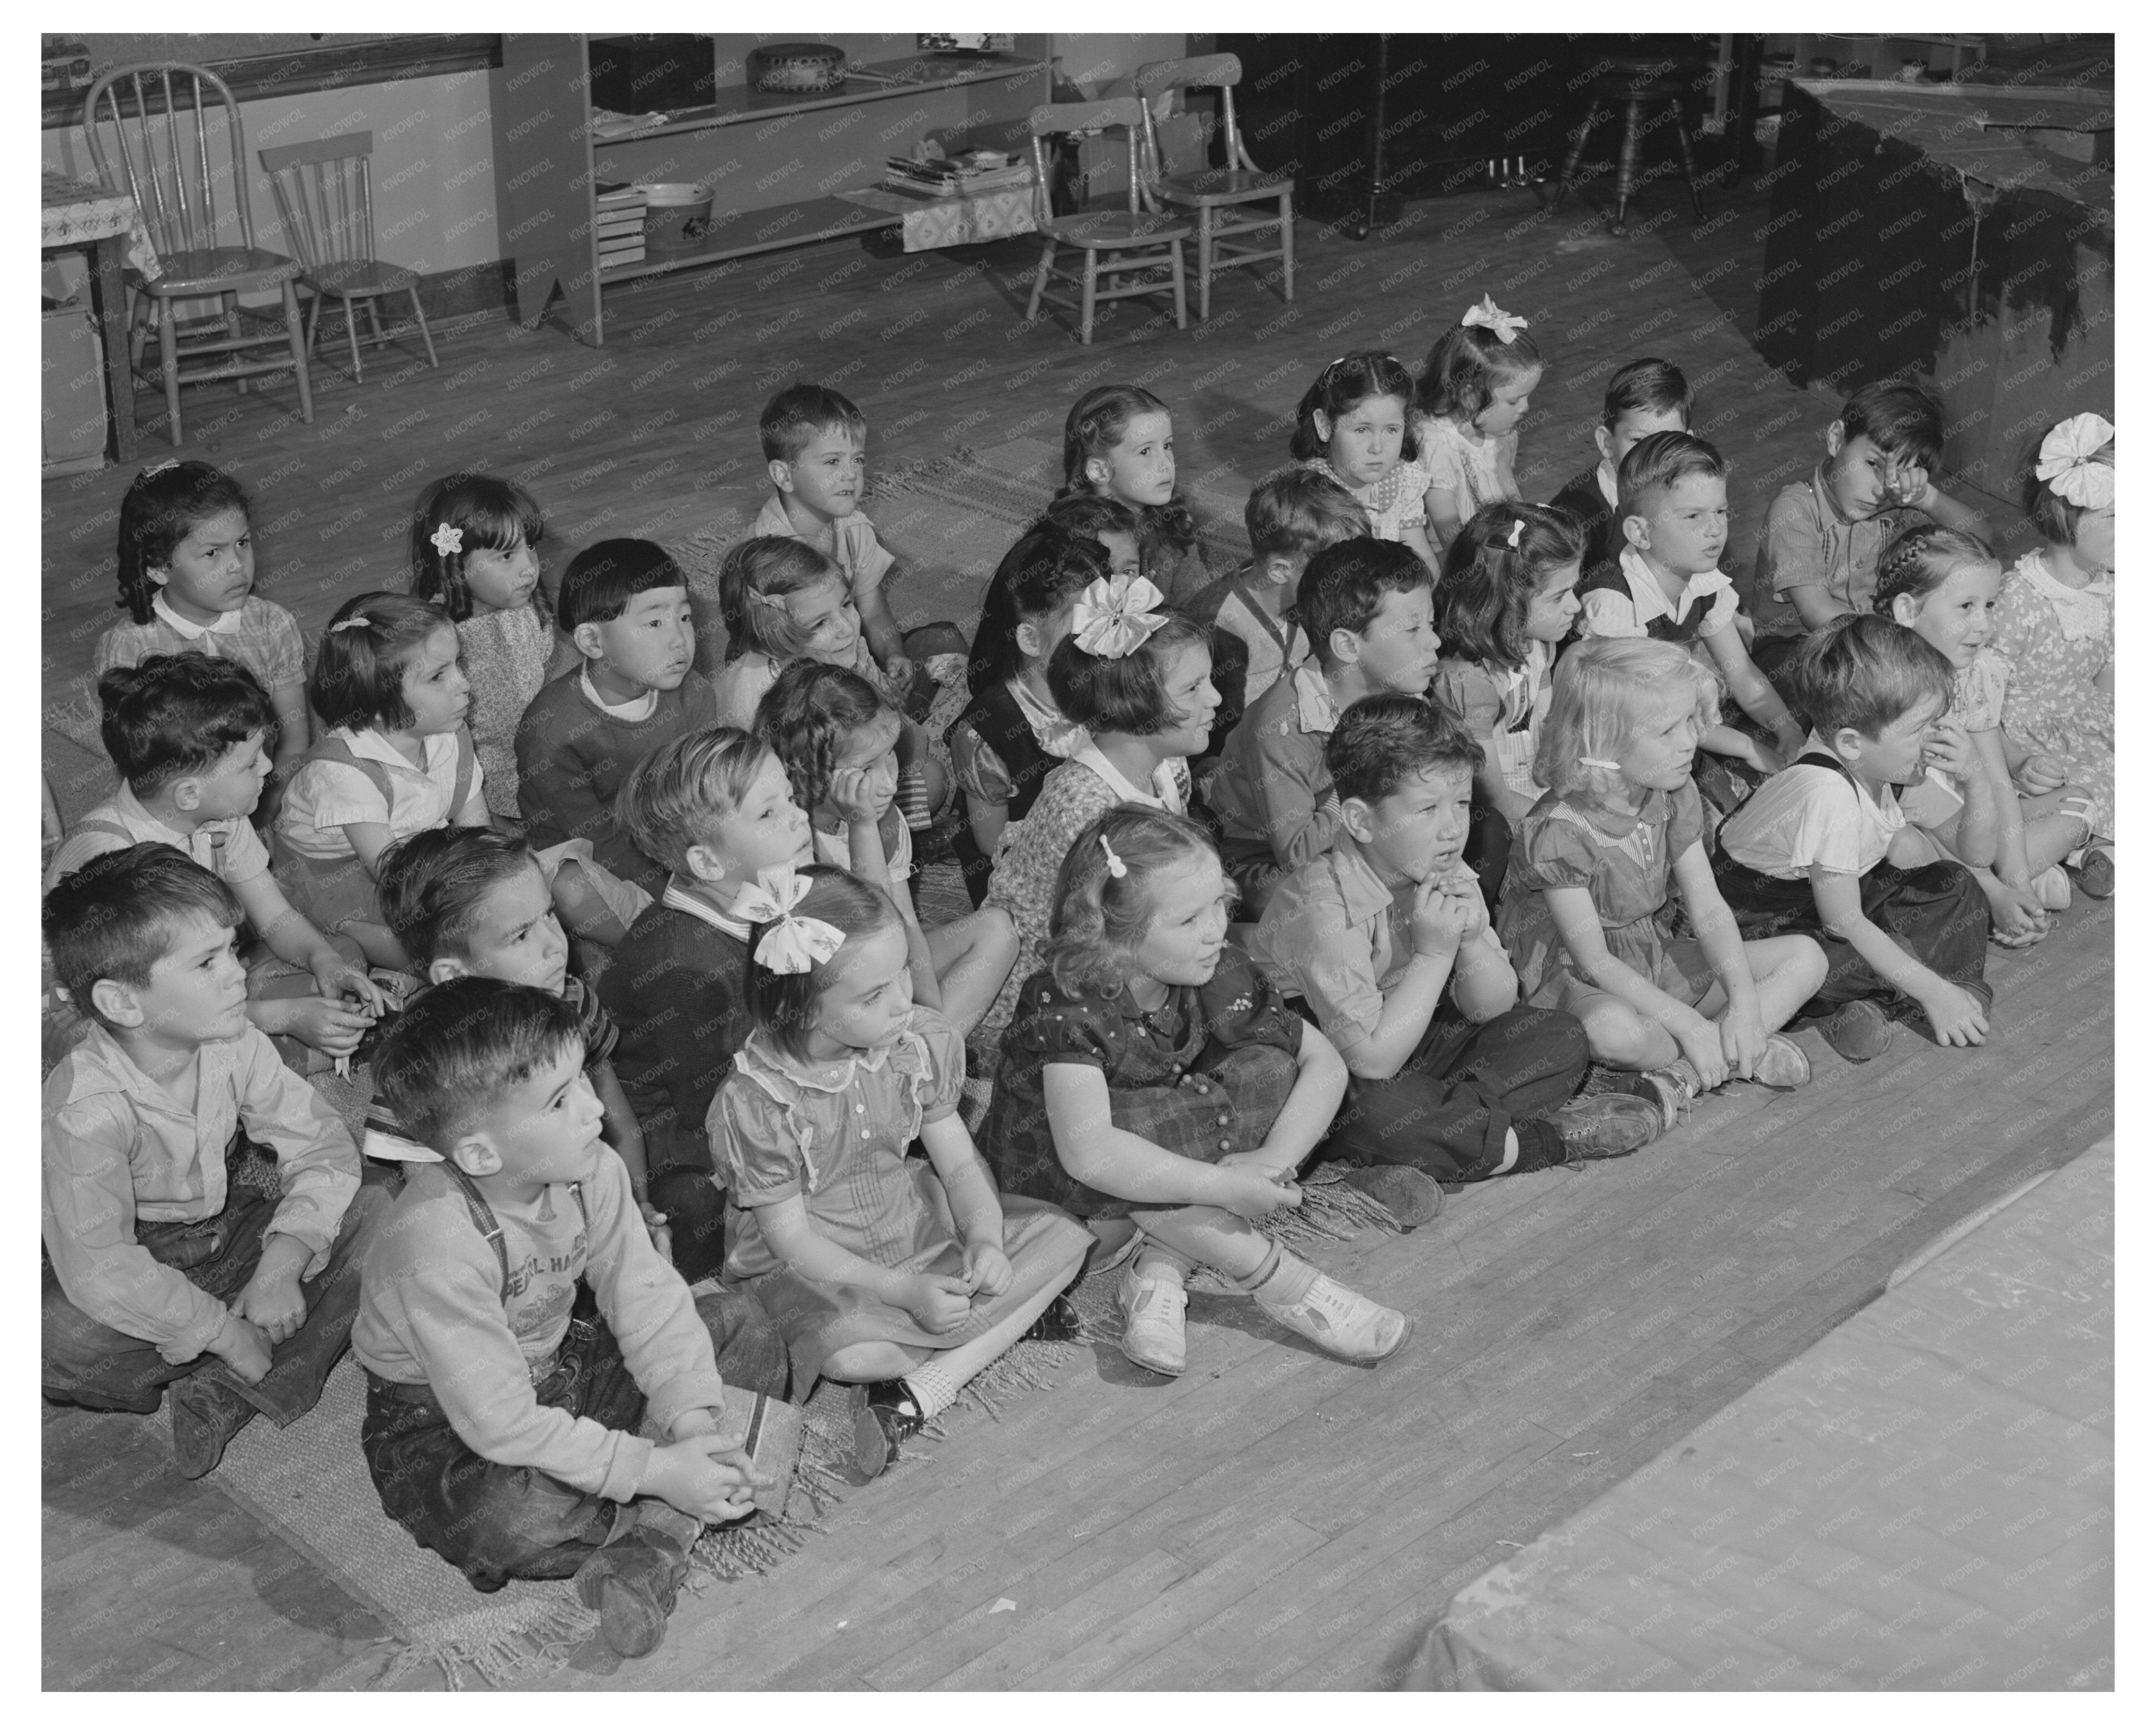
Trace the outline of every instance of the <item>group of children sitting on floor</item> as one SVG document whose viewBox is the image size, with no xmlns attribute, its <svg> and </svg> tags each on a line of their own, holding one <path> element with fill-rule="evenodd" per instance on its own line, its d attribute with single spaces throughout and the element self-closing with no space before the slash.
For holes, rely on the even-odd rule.
<svg viewBox="0 0 2156 1725">
<path fill-rule="evenodd" d="M 1177 486 L 1171 413 L 1141 388 L 1095 388 L 1069 415 L 1064 490 L 995 570 L 970 644 L 944 625 L 901 635 L 882 588 L 893 562 L 861 512 L 865 424 L 834 390 L 790 388 L 762 418 L 773 495 L 719 577 L 726 660 L 701 673 L 687 578 L 656 543 L 608 538 L 579 551 L 544 603 L 539 508 L 513 483 L 463 474 L 426 487 L 413 513 L 409 587 L 341 603 L 309 665 L 292 616 L 256 595 L 247 499 L 210 466 L 167 462 L 131 485 L 120 515 L 121 623 L 97 644 L 104 738 L 121 782 L 51 856 L 43 913 L 56 1065 L 44 1086 L 44 1389 L 54 1399 L 149 1413 L 168 1388 L 178 1466 L 199 1477 L 254 1414 L 298 1419 L 348 1342 L 368 1374 L 362 1445 L 387 1512 L 481 1587 L 569 1575 L 624 1655 L 654 1647 L 701 1527 L 749 1513 L 757 1481 L 721 1387 L 799 1399 L 819 1376 L 858 1385 L 855 1461 L 870 1476 L 1018 1339 L 1077 1333 L 1065 1293 L 1088 1262 L 1122 1265 L 1122 1351 L 1153 1373 L 1184 1370 L 1186 1283 L 1201 1271 L 1332 1355 L 1373 1363 L 1403 1345 L 1409 1320 L 1323 1276 L 1265 1231 L 1316 1152 L 1411 1227 L 1456 1183 L 1635 1152 L 1728 1081 L 1794 1088 L 1810 1069 L 1784 1025 L 1813 1020 L 1845 1059 L 1882 1054 L 1893 1019 L 1964 1046 L 1987 1034 L 1986 942 L 2039 940 L 2071 890 L 2111 891 L 2112 428 L 2081 413 L 2042 439 L 2029 501 L 2043 545 L 2004 572 L 1972 513 L 1938 490 L 1938 412 L 1912 383 L 1867 384 L 1828 428 L 1826 459 L 1773 502 L 1759 585 L 1795 601 L 1804 638 L 1757 636 L 1726 574 L 1727 471 L 1674 365 L 1643 358 L 1610 378 L 1594 465 L 1545 506 L 1519 499 L 1516 432 L 1543 365 L 1523 325 L 1485 300 L 1439 341 L 1420 377 L 1374 351 L 1333 360 L 1301 401 L 1290 465 L 1252 490 L 1246 564 L 1213 577 Z M 926 927 L 912 882 L 925 849 L 955 860 L 973 910 Z M 362 1143 L 308 1079 L 358 1060 L 374 1086 Z"/>
</svg>

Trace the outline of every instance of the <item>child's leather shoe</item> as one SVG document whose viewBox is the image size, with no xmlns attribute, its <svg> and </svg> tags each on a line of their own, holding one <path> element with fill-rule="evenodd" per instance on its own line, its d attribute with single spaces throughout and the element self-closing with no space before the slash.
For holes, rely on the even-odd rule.
<svg viewBox="0 0 2156 1725">
<path fill-rule="evenodd" d="M 899 1455 L 903 1440 L 920 1433 L 927 1421 L 903 1379 L 891 1379 L 869 1385 L 863 1400 L 855 1412 L 855 1466 L 865 1478 L 879 1476 Z"/>
<path fill-rule="evenodd" d="M 1404 1233 L 1435 1219 L 1441 1211 L 1445 1194 L 1437 1181 L 1423 1170 L 1399 1165 L 1382 1163 L 1346 1168 L 1342 1176 L 1343 1183 L 1365 1194 L 1383 1206 L 1391 1215 L 1396 1226 Z"/>
<path fill-rule="evenodd" d="M 1127 1358 L 1144 1368 L 1168 1376 L 1179 1375 L 1186 1367 L 1184 1317 L 1188 1296 L 1179 1281 L 1157 1276 L 1139 1277 L 1135 1262 L 1125 1272 L 1117 1291 L 1117 1303 L 1125 1317 L 1125 1329 L 1119 1345 Z"/>
<path fill-rule="evenodd" d="M 1656 1139 L 1664 1130 L 1666 1110 L 1661 1102 L 1635 1095 L 1608 1093 L 1573 1098 L 1549 1117 L 1563 1140 L 1566 1162 L 1610 1158 L 1631 1154 Z"/>
<path fill-rule="evenodd" d="M 1343 1286 L 1318 1273 L 1299 1300 L 1276 1303 L 1260 1291 L 1252 1296 L 1271 1317 L 1336 1357 L 1359 1363 L 1374 1363 L 1394 1353 L 1406 1341 L 1412 1327 L 1409 1317 Z"/>
<path fill-rule="evenodd" d="M 581 1602 L 600 1613 L 602 1634 L 608 1646 L 622 1658 L 642 1658 L 655 1650 L 662 1642 L 686 1567 L 687 1550 L 649 1527 L 641 1525 L 593 1553 L 579 1567 L 573 1579 Z"/>
<path fill-rule="evenodd" d="M 259 1411 L 236 1389 L 205 1370 L 175 1383 L 169 1392 L 174 1459 L 180 1474 L 189 1480 L 201 1479 L 217 1467 L 229 1441 Z"/>
<path fill-rule="evenodd" d="M 1821 1030 L 1826 1042 L 1843 1059 L 1852 1063 L 1863 1063 L 1886 1053 L 1891 1043 L 1891 1024 L 1882 1009 L 1874 1002 L 1861 999 L 1845 1003 L 1826 1020 Z"/>
</svg>

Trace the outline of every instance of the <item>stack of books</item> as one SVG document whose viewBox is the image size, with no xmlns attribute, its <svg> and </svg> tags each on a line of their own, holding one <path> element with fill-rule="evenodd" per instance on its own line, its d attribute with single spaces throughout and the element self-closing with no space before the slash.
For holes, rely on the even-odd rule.
<svg viewBox="0 0 2156 1725">
<path fill-rule="evenodd" d="M 997 151 L 974 151 L 960 158 L 889 157 L 884 182 L 886 188 L 927 198 L 969 196 L 1029 186 L 1033 177 L 1032 166 L 1020 157 Z"/>
<path fill-rule="evenodd" d="M 605 183 L 598 187 L 594 201 L 599 269 L 604 270 L 644 260 L 645 254 L 644 239 L 646 199 L 634 186 L 624 183 Z"/>
</svg>

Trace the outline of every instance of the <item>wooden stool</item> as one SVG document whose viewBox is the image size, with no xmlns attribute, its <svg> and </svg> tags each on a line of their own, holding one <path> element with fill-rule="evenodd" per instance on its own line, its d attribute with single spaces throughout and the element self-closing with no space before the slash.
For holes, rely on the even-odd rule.
<svg viewBox="0 0 2156 1725">
<path fill-rule="evenodd" d="M 1681 98 L 1683 85 L 1665 63 L 1620 63 L 1616 69 L 1594 80 L 1586 116 L 1573 136 L 1551 204 L 1553 212 L 1576 179 L 1590 132 L 1605 115 L 1621 109 L 1623 126 L 1617 172 L 1617 203 L 1612 233 L 1625 233 L 1625 212 L 1639 180 L 1638 166 L 1644 116 L 1651 113 L 1656 124 L 1666 117 L 1676 126 L 1678 151 L 1697 218 L 1704 217 L 1697 174 Z"/>
</svg>

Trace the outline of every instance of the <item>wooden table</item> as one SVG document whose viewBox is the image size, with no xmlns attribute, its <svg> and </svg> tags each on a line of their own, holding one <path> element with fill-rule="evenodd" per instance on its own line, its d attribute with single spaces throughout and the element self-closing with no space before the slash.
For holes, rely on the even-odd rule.
<svg viewBox="0 0 2156 1725">
<path fill-rule="evenodd" d="M 136 452 L 132 377 L 127 350 L 123 263 L 146 279 L 155 279 L 162 270 L 133 198 L 96 184 L 74 181 L 48 169 L 42 173 L 41 249 L 84 248 L 90 256 L 110 403 L 115 461 L 131 461 Z"/>
</svg>

